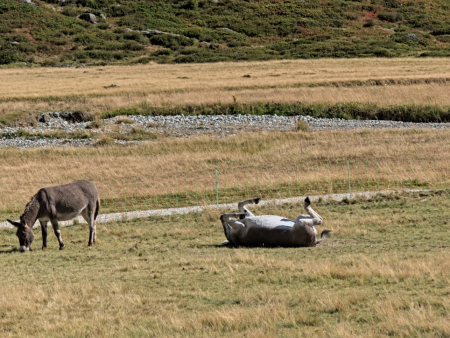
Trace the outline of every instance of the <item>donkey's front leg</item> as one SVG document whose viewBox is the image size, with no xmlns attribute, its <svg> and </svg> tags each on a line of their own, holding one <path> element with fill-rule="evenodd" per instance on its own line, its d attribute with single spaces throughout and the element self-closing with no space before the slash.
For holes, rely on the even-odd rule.
<svg viewBox="0 0 450 338">
<path fill-rule="evenodd" d="M 51 219 L 52 227 L 53 225 L 54 232 L 58 240 L 60 246 L 60 250 L 63 250 L 64 246 L 63 239 L 62 241 L 61 233 L 59 227 L 58 222 L 56 218 L 52 218 L 54 219 Z"/>
<path fill-rule="evenodd" d="M 39 221 L 41 226 L 42 234 L 43 244 L 42 249 L 47 248 L 47 221 Z"/>
</svg>

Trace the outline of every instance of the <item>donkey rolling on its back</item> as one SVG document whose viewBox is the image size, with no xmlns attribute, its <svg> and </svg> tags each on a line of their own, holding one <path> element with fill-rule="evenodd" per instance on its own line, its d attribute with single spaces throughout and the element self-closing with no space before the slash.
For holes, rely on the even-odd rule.
<svg viewBox="0 0 450 338">
<path fill-rule="evenodd" d="M 81 214 L 89 225 L 90 231 L 88 246 L 92 246 L 96 239 L 96 229 L 95 220 L 98 214 L 100 206 L 100 202 L 97 189 L 94 183 L 84 180 L 80 180 L 68 184 L 43 188 L 38 191 L 31 199 L 26 206 L 24 212 L 20 217 L 20 222 L 8 221 L 17 228 L 17 235 L 19 239 L 21 251 L 28 251 L 31 247 L 32 242 L 34 238 L 32 227 L 38 219 L 42 227 L 43 249 L 47 247 L 47 224 L 49 220 L 53 227 L 54 232 L 59 241 L 60 251 L 65 247 L 61 237 L 58 221 L 66 221 L 74 218 Z"/>
<path fill-rule="evenodd" d="M 314 225 L 323 225 L 323 219 L 310 207 L 310 199 L 307 197 L 304 201 L 304 208 L 308 215 L 299 215 L 294 221 L 283 217 L 271 215 L 254 216 L 245 206 L 249 204 L 258 204 L 261 198 L 256 198 L 239 202 L 238 205 L 239 213 L 232 213 L 224 214 L 220 217 L 227 240 L 222 245 L 247 246 L 288 247 L 309 247 L 318 245 L 332 231 L 326 230 L 322 231 L 321 237 L 319 239 Z M 231 218 L 238 218 L 236 221 Z"/>
</svg>

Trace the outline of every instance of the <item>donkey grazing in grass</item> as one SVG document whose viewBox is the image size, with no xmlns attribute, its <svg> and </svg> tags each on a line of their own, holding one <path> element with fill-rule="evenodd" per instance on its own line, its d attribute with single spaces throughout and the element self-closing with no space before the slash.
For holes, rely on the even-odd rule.
<svg viewBox="0 0 450 338">
<path fill-rule="evenodd" d="M 81 214 L 89 225 L 90 231 L 88 246 L 92 246 L 96 239 L 96 229 L 95 220 L 98 214 L 100 206 L 100 202 L 97 189 L 94 183 L 84 180 L 80 180 L 68 184 L 43 188 L 38 191 L 31 199 L 26 206 L 24 212 L 20 217 L 20 222 L 11 221 L 10 219 L 6 220 L 17 228 L 17 234 L 20 244 L 20 251 L 27 251 L 31 249 L 31 245 L 34 239 L 32 228 L 36 221 L 39 220 L 42 230 L 43 242 L 43 249 L 47 247 L 47 224 L 49 220 L 52 225 L 60 246 L 60 251 L 65 247 L 61 237 L 58 221 L 66 221 L 74 218 Z"/>
<path fill-rule="evenodd" d="M 320 243 L 331 231 L 325 229 L 322 233 L 320 239 L 317 238 L 317 232 L 314 225 L 321 225 L 323 221 L 321 217 L 311 208 L 309 196 L 304 200 L 304 208 L 308 215 L 300 215 L 293 221 L 289 219 L 278 216 L 269 215 L 259 216 L 254 216 L 245 206 L 249 204 L 258 204 L 261 198 L 256 198 L 239 202 L 238 207 L 240 213 L 230 213 L 221 215 L 220 219 L 222 223 L 227 240 L 222 243 L 224 245 L 247 246 L 288 247 L 306 247 L 315 246 Z M 238 220 L 234 220 L 229 217 L 238 218 Z"/>
</svg>

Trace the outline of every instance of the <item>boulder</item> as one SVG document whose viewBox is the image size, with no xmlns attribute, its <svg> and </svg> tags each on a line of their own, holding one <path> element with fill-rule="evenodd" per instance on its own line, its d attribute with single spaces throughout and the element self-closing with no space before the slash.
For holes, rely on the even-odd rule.
<svg viewBox="0 0 450 338">
<path fill-rule="evenodd" d="M 96 21 L 96 16 L 94 14 L 88 13 L 82 13 L 78 18 L 89 22 L 94 24 L 98 23 Z"/>
<path fill-rule="evenodd" d="M 30 0 L 21 0 L 22 2 L 33 6 L 37 6 L 38 5 Z"/>
<path fill-rule="evenodd" d="M 139 32 L 149 38 L 151 38 L 152 36 L 159 35 L 163 35 L 168 33 L 157 30 L 143 30 Z"/>
<path fill-rule="evenodd" d="M 74 112 L 51 112 L 43 113 L 38 116 L 38 122 L 47 123 L 49 123 L 53 121 L 58 119 L 63 120 L 69 123 L 74 123 L 85 122 L 88 120 L 89 116 L 90 115 L 86 112 L 78 111 Z"/>
<path fill-rule="evenodd" d="M 60 113 L 60 117 L 68 122 L 73 123 L 85 122 L 88 121 L 89 114 L 86 112 L 81 111 L 77 111 L 75 112 L 62 112 Z"/>
<path fill-rule="evenodd" d="M 420 38 L 415 34 L 407 34 L 404 36 L 408 39 L 418 40 Z"/>
</svg>

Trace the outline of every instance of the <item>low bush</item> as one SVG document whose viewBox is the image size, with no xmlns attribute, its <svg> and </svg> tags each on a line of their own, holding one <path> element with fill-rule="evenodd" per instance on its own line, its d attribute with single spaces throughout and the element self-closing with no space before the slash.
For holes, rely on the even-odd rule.
<svg viewBox="0 0 450 338">
<path fill-rule="evenodd" d="M 114 140 L 110 137 L 105 135 L 102 135 L 93 145 L 96 147 L 102 147 L 115 145 L 115 144 Z"/>
<path fill-rule="evenodd" d="M 390 22 L 395 22 L 402 21 L 404 17 L 403 18 L 403 14 L 395 12 L 382 12 L 378 14 L 378 18 L 381 20 L 387 21 Z"/>
<path fill-rule="evenodd" d="M 169 49 L 161 49 L 163 50 L 158 50 L 152 53 L 152 56 L 159 56 L 166 55 L 166 56 L 174 54 L 173 53 L 173 51 Z"/>
<path fill-rule="evenodd" d="M 151 43 L 155 45 L 160 45 L 166 48 L 171 48 L 171 49 L 175 48 L 179 46 L 190 46 L 194 45 L 194 41 L 193 39 L 182 36 L 176 36 L 168 34 L 162 34 L 164 35 L 159 35 L 153 36 L 150 40 Z"/>
<path fill-rule="evenodd" d="M 103 122 L 99 119 L 96 119 L 86 126 L 86 129 L 97 129 L 102 127 L 103 126 Z"/>
<path fill-rule="evenodd" d="M 7 64 L 15 62 L 23 61 L 24 59 L 24 55 L 23 55 L 16 50 L 12 48 L 8 47 L 0 47 L 0 64 Z"/>
<path fill-rule="evenodd" d="M 297 120 L 295 125 L 295 129 L 296 131 L 300 131 L 307 132 L 309 130 L 309 126 L 308 122 L 307 122 L 303 120 Z"/>
</svg>

